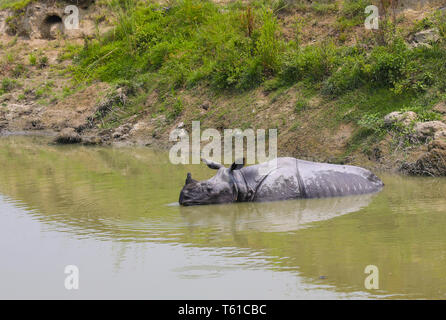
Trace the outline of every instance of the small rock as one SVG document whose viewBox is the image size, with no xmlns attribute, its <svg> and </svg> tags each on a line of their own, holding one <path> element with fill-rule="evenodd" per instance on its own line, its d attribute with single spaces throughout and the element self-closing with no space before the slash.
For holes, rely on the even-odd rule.
<svg viewBox="0 0 446 320">
<path fill-rule="evenodd" d="M 440 38 L 439 30 L 434 28 L 426 30 L 423 30 L 413 35 L 412 40 L 412 46 L 417 47 L 421 45 L 423 45 L 428 46 L 430 43 L 437 42 Z"/>
<path fill-rule="evenodd" d="M 122 133 L 118 131 L 116 133 L 115 131 L 112 135 L 112 138 L 115 139 L 117 139 L 121 137 L 122 135 Z"/>
<path fill-rule="evenodd" d="M 430 142 L 428 146 L 428 151 L 432 151 L 434 149 L 446 150 L 446 140 L 435 140 L 431 142 Z"/>
<path fill-rule="evenodd" d="M 159 125 L 161 125 L 165 123 L 166 122 L 166 118 L 165 115 L 160 115 L 156 117 L 151 119 L 150 122 L 155 123 Z"/>
<path fill-rule="evenodd" d="M 417 115 L 414 111 L 401 112 L 395 111 L 397 112 L 392 112 L 388 114 L 384 117 L 384 123 L 389 126 L 397 123 L 401 123 L 406 126 L 410 125 L 411 123 L 417 119 Z"/>
<path fill-rule="evenodd" d="M 55 141 L 56 143 L 65 144 L 71 144 L 80 143 L 82 140 L 80 136 L 75 130 L 74 128 L 66 128 L 59 132 L 60 133 L 56 136 Z"/>
<path fill-rule="evenodd" d="M 147 124 L 143 121 L 140 121 L 136 123 L 133 127 L 130 132 L 132 134 L 134 134 L 139 131 L 145 128 L 146 126 L 147 128 Z"/>
<path fill-rule="evenodd" d="M 434 106 L 432 110 L 439 113 L 444 114 L 446 114 L 446 102 L 442 102 L 438 103 L 438 104 Z"/>
<path fill-rule="evenodd" d="M 188 136 L 188 134 L 186 130 L 184 129 L 180 129 L 180 132 L 178 133 L 178 137 L 181 139 L 187 136 Z"/>
<path fill-rule="evenodd" d="M 185 124 L 184 126 L 184 122 L 180 122 L 176 127 L 177 129 L 181 129 L 184 128 Z"/>
<path fill-rule="evenodd" d="M 409 174 L 416 175 L 439 176 L 446 176 L 446 150 L 442 149 L 435 148 L 430 151 L 424 154 L 413 164 L 406 164 L 404 168 Z"/>
<path fill-rule="evenodd" d="M 210 108 L 210 102 L 206 101 L 207 102 L 204 102 L 201 106 L 202 109 L 207 110 Z"/>
<path fill-rule="evenodd" d="M 112 133 L 112 138 L 116 139 L 118 138 L 122 138 L 122 136 L 127 135 L 132 128 L 132 125 L 127 123 L 128 124 L 124 124 L 117 128 L 113 134 Z"/>
<path fill-rule="evenodd" d="M 437 132 L 446 130 L 446 124 L 440 121 L 431 121 L 427 122 L 420 122 L 415 124 L 414 131 L 415 137 L 419 138 L 420 139 L 426 139 L 430 137 L 434 137 Z"/>
<path fill-rule="evenodd" d="M 102 144 L 102 139 L 100 137 L 96 136 L 85 136 L 87 137 L 82 137 L 82 144 L 87 145 L 97 145 Z"/>
<path fill-rule="evenodd" d="M 434 140 L 439 140 L 443 139 L 446 140 L 446 130 L 444 130 L 436 132 L 434 136 Z"/>
</svg>

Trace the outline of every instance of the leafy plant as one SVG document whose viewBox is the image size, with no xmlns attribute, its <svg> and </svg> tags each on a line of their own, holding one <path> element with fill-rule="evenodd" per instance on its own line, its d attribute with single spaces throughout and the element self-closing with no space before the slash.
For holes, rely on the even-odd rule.
<svg viewBox="0 0 446 320">
<path fill-rule="evenodd" d="M 29 59 L 29 63 L 33 66 L 37 65 L 37 59 L 36 55 L 35 55 L 32 53 L 31 53 L 28 58 Z"/>
<path fill-rule="evenodd" d="M 3 94 L 12 90 L 17 85 L 17 81 L 6 77 L 1 80 L 0 93 Z"/>
<path fill-rule="evenodd" d="M 48 64 L 49 60 L 47 56 L 43 55 L 39 57 L 38 63 L 38 67 L 40 68 L 44 68 L 49 65 Z"/>
</svg>

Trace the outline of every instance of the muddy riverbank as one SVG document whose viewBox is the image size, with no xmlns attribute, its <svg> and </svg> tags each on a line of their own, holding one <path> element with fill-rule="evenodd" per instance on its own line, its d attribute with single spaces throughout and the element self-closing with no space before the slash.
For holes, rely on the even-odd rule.
<svg viewBox="0 0 446 320">
<path fill-rule="evenodd" d="M 248 88 L 216 88 L 204 80 L 193 85 L 180 84 L 162 85 L 167 79 L 156 69 L 136 70 L 138 75 L 130 79 L 114 76 L 123 72 L 123 64 L 129 63 L 129 69 L 138 62 L 140 52 L 135 52 L 128 60 L 113 66 L 112 62 L 125 55 L 126 50 L 108 38 L 107 33 L 115 27 L 119 29 L 119 18 L 110 14 L 111 6 L 92 4 L 85 7 L 79 33 L 55 34 L 62 1 L 53 4 L 60 9 L 53 10 L 43 6 L 38 18 L 45 22 L 57 21 L 56 26 L 43 25 L 39 30 L 36 20 L 28 19 L 32 25 L 29 34 L 6 32 L 0 36 L 0 134 L 20 132 L 43 132 L 51 134 L 61 143 L 79 143 L 88 145 L 145 146 L 168 150 L 173 144 L 169 139 L 169 133 L 177 127 L 191 132 L 192 121 L 200 121 L 202 129 L 213 128 L 221 132 L 225 129 L 278 129 L 278 155 L 323 162 L 353 164 L 376 170 L 416 175 L 446 176 L 446 112 L 444 91 L 439 80 L 436 86 L 429 87 L 438 76 L 441 59 L 436 56 L 443 48 L 438 29 L 430 27 L 437 23 L 433 16 L 438 8 L 436 1 L 425 3 L 420 7 L 407 3 L 398 22 L 406 56 L 419 55 L 422 47 L 433 52 L 419 58 L 419 66 L 428 68 L 426 72 L 385 88 L 355 88 L 368 81 L 361 78 L 370 68 L 365 68 L 357 80 L 333 73 L 344 60 L 336 60 L 346 52 L 359 53 L 357 60 L 383 50 L 393 50 L 392 44 L 369 44 L 374 41 L 373 35 L 364 30 L 362 22 L 351 26 L 348 32 L 339 30 L 339 25 L 346 17 L 346 10 L 355 4 L 348 1 L 339 1 L 326 7 L 294 7 L 279 12 L 272 18 L 277 24 L 277 40 L 291 49 L 294 40 L 299 38 L 299 43 L 295 58 L 282 66 L 283 70 L 274 75 L 268 72 L 261 77 L 262 81 Z M 382 57 L 377 55 L 375 61 L 358 60 L 357 65 L 373 66 L 383 72 L 388 72 L 374 63 L 382 58 L 397 56 L 401 50 L 395 50 Z M 342 89 L 345 81 L 357 81 L 346 86 L 354 91 L 328 97 L 323 89 L 338 87 Z M 283 83 L 282 74 L 287 67 L 295 68 L 297 73 L 291 82 Z M 104 79 L 91 75 L 97 68 L 111 70 Z M 413 85 L 421 92 L 404 94 L 396 91 Z M 306 27 L 297 32 L 292 21 L 306 21 Z M 107 43 L 111 46 L 96 56 L 91 48 L 99 50 Z M 24 20 L 38 5 L 37 0 L 27 10 Z M 6 29 L 6 11 L 2 11 L 1 21 Z M 258 14 L 257 27 L 261 30 L 262 15 Z M 397 72 L 407 75 L 410 65 Z M 307 79 L 322 71 L 320 79 Z M 333 53 L 330 59 L 324 57 L 321 52 Z M 120 54 L 112 59 L 109 55 L 118 50 Z M 193 77 L 195 70 L 189 70 L 185 75 Z M 45 11 L 52 12 L 49 20 L 45 18 Z M 420 82 L 419 77 L 430 80 L 425 84 Z M 338 62 L 324 66 L 331 59 Z M 328 34 L 332 44 L 325 43 Z M 220 61 L 214 65 L 226 65 Z M 433 56 L 438 60 L 428 61 Z M 243 10 L 234 14 L 244 14 Z"/>
</svg>

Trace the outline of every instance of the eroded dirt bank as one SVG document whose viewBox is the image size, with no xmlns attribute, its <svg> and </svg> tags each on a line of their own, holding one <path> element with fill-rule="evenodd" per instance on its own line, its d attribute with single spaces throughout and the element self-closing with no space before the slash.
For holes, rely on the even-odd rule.
<svg viewBox="0 0 446 320">
<path fill-rule="evenodd" d="M 61 143 L 73 143 L 119 145 L 141 145 L 167 149 L 174 144 L 169 139 L 169 133 L 177 127 L 190 131 L 192 121 L 201 120 L 202 129 L 215 128 L 221 131 L 227 128 L 278 129 L 279 156 L 292 156 L 310 160 L 354 164 L 377 170 L 396 171 L 418 175 L 446 175 L 446 105 L 444 101 L 439 102 L 433 109 L 439 118 L 434 121 L 424 121 L 418 115 L 405 112 L 390 114 L 384 119 L 384 128 L 389 128 L 383 139 L 372 143 L 365 148 L 354 148 L 358 134 L 357 125 L 349 120 L 349 109 L 333 116 L 337 101 L 324 100 L 320 96 L 302 88 L 299 84 L 274 91 L 264 86 L 244 92 L 230 92 L 216 93 L 204 85 L 191 89 L 183 88 L 176 91 L 174 97 L 166 98 L 157 89 L 149 90 L 135 100 L 135 89 L 125 85 L 112 85 L 101 81 L 86 82 L 74 81 L 70 69 L 77 57 L 69 50 L 73 46 L 85 46 L 95 34 L 94 28 L 86 25 L 83 33 L 61 36 L 54 27 L 47 29 L 49 37 L 38 35 L 25 37 L 3 34 L 1 38 L 0 74 L 2 78 L 0 101 L 0 129 L 2 133 L 19 132 L 50 133 Z M 332 21 L 329 16 L 324 21 L 305 30 L 301 37 L 304 42 L 312 43 L 334 31 L 330 30 Z M 110 29 L 110 23 L 102 18 L 102 12 L 93 8 L 84 12 L 100 22 L 97 29 L 98 34 Z M 286 15 L 282 17 L 284 36 L 292 37 L 287 34 L 295 17 Z M 159 111 L 166 108 L 175 110 L 177 105 L 179 111 L 173 115 Z M 425 11 L 412 11 L 408 14 L 418 18 L 423 16 Z"/>
</svg>

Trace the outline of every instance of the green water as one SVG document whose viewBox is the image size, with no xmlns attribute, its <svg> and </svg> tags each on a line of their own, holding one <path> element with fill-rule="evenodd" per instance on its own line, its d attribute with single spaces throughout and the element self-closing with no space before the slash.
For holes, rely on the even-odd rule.
<svg viewBox="0 0 446 320">
<path fill-rule="evenodd" d="M 182 208 L 176 203 L 187 172 L 191 172 L 195 179 L 207 179 L 215 172 L 203 166 L 176 166 L 169 163 L 167 154 L 144 148 L 113 148 L 49 145 L 45 137 L 10 137 L 0 138 L 0 298 L 110 298 L 193 299 L 224 298 L 243 299 L 364 298 L 446 298 L 446 178 L 412 178 L 393 175 L 379 174 L 387 186 L 379 194 L 367 196 L 254 204 L 250 203 Z M 64 286 L 66 265 L 76 265 L 79 269 L 79 290 L 67 290 Z M 379 289 L 365 289 L 366 265 L 375 265 L 379 271 Z"/>
</svg>

